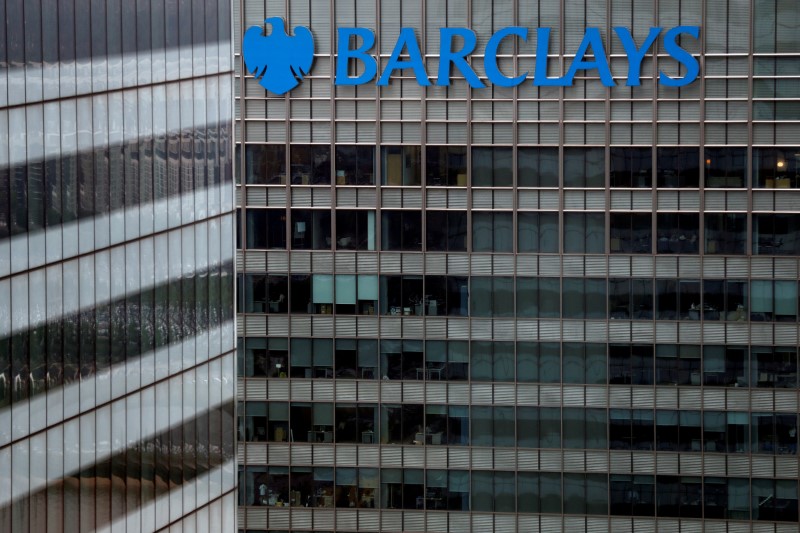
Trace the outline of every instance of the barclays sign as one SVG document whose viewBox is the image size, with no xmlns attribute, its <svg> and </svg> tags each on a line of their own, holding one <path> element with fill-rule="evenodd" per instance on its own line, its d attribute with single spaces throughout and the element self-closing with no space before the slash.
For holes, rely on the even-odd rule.
<svg viewBox="0 0 800 533">
<path fill-rule="evenodd" d="M 272 34 L 265 36 L 260 26 L 250 27 L 243 38 L 243 55 L 247 68 L 266 89 L 281 94 L 293 89 L 310 70 L 313 61 L 314 45 L 311 32 L 303 26 L 295 27 L 293 38 L 285 32 L 283 19 L 274 17 L 264 21 L 272 26 Z M 386 66 L 378 76 L 378 62 L 369 53 L 375 43 L 375 33 L 368 28 L 338 28 L 338 40 L 335 85 L 362 85 L 378 77 L 377 86 L 387 85 L 395 71 L 410 70 L 421 86 L 431 85 L 414 29 L 402 28 Z M 537 51 L 533 67 L 532 84 L 539 86 L 571 86 L 578 71 L 596 71 L 605 87 L 615 86 L 599 28 L 587 28 L 566 74 L 560 77 L 547 77 L 550 28 L 535 28 Z M 475 33 L 467 28 L 440 28 L 439 64 L 435 84 L 441 86 L 450 86 L 452 69 L 456 69 L 473 89 L 487 87 L 466 60 L 475 51 L 477 40 Z M 699 26 L 677 26 L 663 33 L 663 48 L 672 59 L 683 66 L 686 75 L 676 78 L 660 72 L 658 78 L 660 84 L 672 87 L 684 86 L 696 81 L 700 68 L 698 60 L 678 44 L 678 38 L 684 34 L 698 39 L 700 30 Z M 506 39 L 529 40 L 529 29 L 522 27 L 506 27 L 494 33 L 488 41 L 484 50 L 484 69 L 489 82 L 497 86 L 514 87 L 531 78 L 531 71 L 515 76 L 504 74 L 498 65 L 497 54 L 501 44 Z M 640 86 L 641 64 L 652 46 L 662 36 L 663 28 L 652 27 L 643 43 L 637 46 L 629 29 L 615 26 L 613 31 L 626 53 L 628 64 L 625 86 Z M 358 76 L 349 76 L 348 65 L 353 61 L 361 62 L 364 71 Z M 456 37 L 461 39 L 461 45 L 455 50 Z"/>
</svg>

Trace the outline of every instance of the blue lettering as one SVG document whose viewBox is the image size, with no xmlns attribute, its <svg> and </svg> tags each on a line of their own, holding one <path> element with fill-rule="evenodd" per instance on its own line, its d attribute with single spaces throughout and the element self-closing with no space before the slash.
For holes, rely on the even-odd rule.
<svg viewBox="0 0 800 533">
<path fill-rule="evenodd" d="M 413 69 L 415 77 L 420 85 L 426 86 L 430 85 L 424 66 L 420 49 L 416 37 L 412 28 L 402 28 L 394 49 L 382 74 L 377 83 L 380 87 L 388 84 L 388 80 L 394 70 L 402 70 L 408 68 Z M 408 49 L 409 61 L 402 61 L 398 59 L 402 52 L 404 47 Z"/>
<path fill-rule="evenodd" d="M 539 86 L 567 86 L 568 84 L 564 78 L 548 78 L 547 74 L 550 28 L 537 28 L 537 46 L 535 64 L 534 85 Z"/>
<path fill-rule="evenodd" d="M 679 87 L 687 85 L 693 82 L 698 76 L 700 67 L 698 61 L 688 52 L 679 46 L 676 41 L 677 37 L 682 33 L 686 33 L 697 39 L 699 36 L 700 27 L 696 26 L 679 26 L 669 30 L 665 35 L 664 42 L 664 48 L 667 53 L 676 60 L 684 65 L 687 71 L 683 78 L 671 78 L 660 71 L 659 78 L 660 83 L 666 86 Z"/>
<path fill-rule="evenodd" d="M 484 65 L 487 76 L 493 84 L 504 87 L 512 87 L 518 85 L 523 82 L 528 73 L 526 72 L 516 77 L 506 77 L 499 69 L 497 63 L 497 52 L 500 44 L 505 37 L 511 35 L 518 35 L 523 41 L 527 41 L 528 28 L 518 27 L 508 27 L 494 33 L 487 44 L 485 52 Z"/>
<path fill-rule="evenodd" d="M 652 27 L 641 48 L 637 48 L 629 29 L 622 27 L 615 27 L 614 30 L 618 36 L 627 54 L 629 63 L 626 86 L 638 86 L 641 84 L 640 79 L 641 64 L 648 50 L 656 40 L 661 32 L 661 27 Z"/>
<path fill-rule="evenodd" d="M 466 56 L 474 50 L 477 40 L 474 32 L 466 28 L 440 28 L 440 54 L 437 85 L 444 86 L 450 86 L 450 66 L 451 64 L 464 75 L 469 85 L 473 88 L 484 88 L 485 86 L 480 80 L 466 60 Z M 457 35 L 464 39 L 464 46 L 458 51 L 452 51 L 453 37 Z"/>
<path fill-rule="evenodd" d="M 377 72 L 377 64 L 374 58 L 366 53 L 373 47 L 375 40 L 375 36 L 373 32 L 365 28 L 339 28 L 338 31 L 337 63 L 336 68 L 335 85 L 359 85 L 368 82 L 374 78 Z M 355 77 L 348 76 L 347 70 L 350 59 L 363 62 L 365 68 L 363 73 L 359 76 Z M 354 50 L 348 48 L 351 36 L 361 37 L 362 45 Z"/>
<path fill-rule="evenodd" d="M 588 70 L 597 69 L 601 80 L 603 84 L 609 87 L 615 86 L 610 70 L 599 29 L 595 28 L 587 28 L 583 39 L 572 63 L 564 79 L 567 85 L 572 85 L 577 70 Z M 595 59 L 592 61 L 585 61 L 584 58 L 588 50 L 591 45 Z"/>
</svg>

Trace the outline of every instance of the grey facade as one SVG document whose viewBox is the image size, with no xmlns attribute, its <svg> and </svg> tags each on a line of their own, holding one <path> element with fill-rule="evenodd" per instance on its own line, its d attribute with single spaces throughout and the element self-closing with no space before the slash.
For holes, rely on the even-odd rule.
<svg viewBox="0 0 800 533">
<path fill-rule="evenodd" d="M 0 437 L 0 531 L 235 531 L 234 384 L 235 347 L 232 152 L 232 91 L 231 6 L 229 1 L 7 0 L 0 5 Z"/>
<path fill-rule="evenodd" d="M 636 1 L 356 0 L 334 2 L 235 0 L 235 47 L 246 29 L 276 15 L 313 31 L 317 53 L 311 74 L 287 96 L 268 93 L 245 70 L 239 48 L 235 49 L 238 240 L 239 527 L 245 531 L 787 531 L 798 528 L 798 280 L 800 248 L 800 19 L 796 2 L 777 0 Z M 469 27 L 479 36 L 471 65 L 484 80 L 482 51 L 493 31 L 512 26 L 551 28 L 551 77 L 564 73 L 588 26 L 600 28 L 617 86 L 604 88 L 595 71 L 578 75 L 571 87 L 535 87 L 530 78 L 516 87 L 472 89 L 456 74 L 450 87 L 421 87 L 409 72 L 395 73 L 388 85 L 334 86 L 336 28 L 358 26 L 373 29 L 382 72 L 402 26 L 415 29 L 430 78 L 436 78 L 440 27 Z M 700 39 L 680 41 L 701 63 L 700 79 L 678 90 L 657 83 L 658 72 L 681 76 L 659 39 L 643 62 L 641 87 L 626 87 L 627 58 L 611 27 L 626 26 L 640 44 L 653 26 L 670 27 L 700 25 Z M 535 40 L 504 40 L 499 65 L 508 76 L 534 70 Z"/>
</svg>

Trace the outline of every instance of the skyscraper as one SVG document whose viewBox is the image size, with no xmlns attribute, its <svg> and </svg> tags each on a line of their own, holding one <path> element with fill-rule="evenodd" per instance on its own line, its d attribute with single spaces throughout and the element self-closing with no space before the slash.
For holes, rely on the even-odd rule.
<svg viewBox="0 0 800 533">
<path fill-rule="evenodd" d="M 266 19 L 283 16 L 287 35 L 300 37 L 308 27 L 315 40 L 315 62 L 298 86 L 280 95 L 266 91 L 275 72 L 265 42 L 252 60 L 236 51 L 237 142 L 240 262 L 239 267 L 239 527 L 247 531 L 701 531 L 797 531 L 798 514 L 798 228 L 800 224 L 800 20 L 796 3 L 780 0 L 561 0 L 336 0 L 236 1 L 235 46 Z M 630 70 L 641 47 L 640 81 Z M 450 50 L 451 66 L 440 73 L 444 50 Z M 284 54 L 298 65 L 301 58 L 288 44 Z M 580 58 L 590 69 L 567 75 Z M 387 66 L 404 66 L 376 84 Z"/>
<path fill-rule="evenodd" d="M 0 531 L 153 531 L 164 528 L 191 531 L 232 531 L 235 527 L 233 246 L 231 2 L 225 0 L 165 1 L 9 0 L 2 3 L 0 31 Z"/>
</svg>

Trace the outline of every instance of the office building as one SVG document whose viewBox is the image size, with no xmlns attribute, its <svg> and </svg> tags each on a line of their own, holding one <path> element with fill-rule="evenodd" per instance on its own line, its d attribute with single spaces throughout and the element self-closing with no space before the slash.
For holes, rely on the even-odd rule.
<svg viewBox="0 0 800 533">
<path fill-rule="evenodd" d="M 314 64 L 297 87 L 281 95 L 264 90 L 261 67 L 246 67 L 240 48 L 235 49 L 238 236 L 238 386 L 239 528 L 243 531 L 395 532 L 676 531 L 798 531 L 798 275 L 800 251 L 800 18 L 796 2 L 780 0 L 533 0 L 340 0 L 334 1 L 234 1 L 236 48 L 250 28 L 282 16 L 289 36 L 314 35 Z M 449 87 L 439 81 L 443 28 L 470 28 L 477 39 L 466 59 L 484 88 L 472 87 L 462 65 L 451 65 Z M 402 28 L 406 28 L 400 60 L 416 66 L 416 42 L 425 72 L 393 70 L 385 86 L 376 83 L 391 59 Z M 546 84 L 566 73 L 588 35 L 592 66 L 561 86 Z M 653 34 L 636 80 L 626 30 L 638 49 Z M 492 35 L 514 25 L 528 32 L 505 35 L 494 55 Z M 378 59 L 373 79 L 351 86 L 372 64 L 361 52 Z M 471 48 L 463 31 L 450 41 L 450 51 Z M 545 28 L 549 28 L 549 57 L 536 51 Z M 608 62 L 614 86 L 604 83 L 602 55 Z M 687 30 L 668 36 L 677 27 L 699 28 L 697 39 Z M 692 56 L 674 54 L 676 42 Z"/>
<path fill-rule="evenodd" d="M 231 3 L 226 0 L 165 1 L 7 0 L 0 7 L 0 403 L 0 531 L 235 531 L 235 362 L 232 143 L 232 86 Z"/>
</svg>

